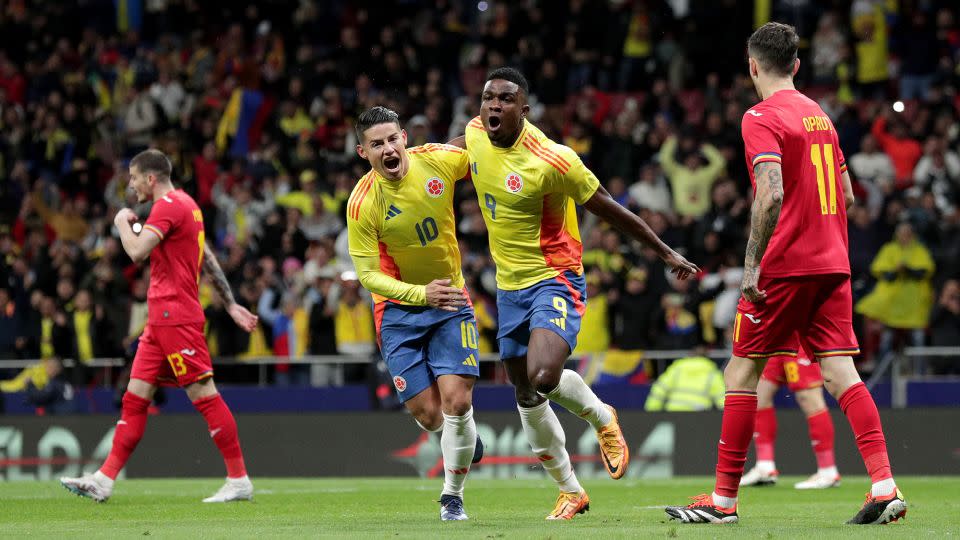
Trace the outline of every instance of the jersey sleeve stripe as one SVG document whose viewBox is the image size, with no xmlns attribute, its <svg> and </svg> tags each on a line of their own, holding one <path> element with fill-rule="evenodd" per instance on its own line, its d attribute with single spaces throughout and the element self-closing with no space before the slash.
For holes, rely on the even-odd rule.
<svg viewBox="0 0 960 540">
<path fill-rule="evenodd" d="M 818 358 L 828 357 L 843 356 L 852 356 L 856 355 L 860 353 L 860 349 L 857 347 L 847 349 L 840 349 L 820 351 L 814 351 L 814 356 Z"/>
<path fill-rule="evenodd" d="M 354 220 L 359 220 L 360 214 L 360 210 L 363 201 L 366 196 L 370 190 L 373 184 L 373 179 L 369 178 L 362 192 L 358 196 L 357 200 L 355 204 L 354 213 Z"/>
<path fill-rule="evenodd" d="M 407 150 L 407 154 L 416 154 L 440 151 L 446 151 L 459 154 L 464 151 L 460 148 L 455 146 L 444 144 L 429 143 L 422 146 Z"/>
<path fill-rule="evenodd" d="M 354 194 L 352 201 L 348 204 L 348 215 L 355 221 L 359 219 L 359 209 L 364 198 L 372 185 L 371 173 L 364 177 Z"/>
<path fill-rule="evenodd" d="M 781 350 L 779 351 L 766 352 L 756 353 L 747 353 L 745 357 L 752 359 L 763 359 L 772 357 L 777 356 L 781 356 L 796 357 L 798 353 L 794 350 Z"/>
<path fill-rule="evenodd" d="M 348 217 L 352 218 L 353 212 L 353 208 L 355 204 L 356 198 L 363 185 L 367 178 L 367 175 L 366 175 L 360 179 L 350 196 L 348 200 Z"/>
<path fill-rule="evenodd" d="M 542 149 L 538 148 L 530 143 L 527 138 L 523 140 L 523 145 L 532 153 L 548 163 L 560 172 L 566 174 L 567 170 L 555 159 L 542 152 Z"/>
<path fill-rule="evenodd" d="M 760 153 L 754 156 L 752 162 L 753 166 L 763 162 L 772 162 L 781 163 L 782 159 L 780 154 L 771 152 L 763 152 L 765 153 Z"/>
<path fill-rule="evenodd" d="M 845 161 L 840 163 L 839 168 L 841 174 L 847 171 L 848 169 L 846 162 Z"/>
<path fill-rule="evenodd" d="M 537 147 L 545 154 L 550 156 L 554 158 L 563 166 L 568 169 L 570 167 L 570 163 L 563 158 L 562 156 L 551 150 L 542 145 L 534 136 L 529 136 L 525 139 L 530 140 L 533 145 Z"/>
<path fill-rule="evenodd" d="M 149 230 L 155 234 L 162 240 L 164 239 L 164 234 L 157 227 L 148 224 L 143 226 L 144 231 L 145 230 Z"/>
</svg>

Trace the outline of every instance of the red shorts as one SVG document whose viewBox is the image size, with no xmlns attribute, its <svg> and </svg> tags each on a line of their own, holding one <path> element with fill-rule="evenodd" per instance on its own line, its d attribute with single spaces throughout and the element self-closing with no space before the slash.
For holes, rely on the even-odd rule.
<svg viewBox="0 0 960 540">
<path fill-rule="evenodd" d="M 761 378 L 779 385 L 786 385 L 791 392 L 796 392 L 802 390 L 823 386 L 823 380 L 819 364 L 814 361 L 802 355 L 798 357 L 778 356 L 769 358 L 762 373 Z"/>
<path fill-rule="evenodd" d="M 148 324 L 140 338 L 136 355 L 133 361 L 130 377 L 156 385 L 184 387 L 213 375 L 212 363 L 203 333 L 203 322 L 185 325 L 167 326 L 157 326 Z"/>
<path fill-rule="evenodd" d="M 859 354 L 859 346 L 853 330 L 852 317 L 852 296 L 849 276 L 837 274 L 779 278 L 760 278 L 759 288 L 767 292 L 766 302 L 755 304 L 740 298 L 733 333 L 733 354 L 739 357 L 760 359 L 778 356 L 797 356 L 800 339 L 805 339 L 816 359 L 833 356 L 850 356 Z"/>
</svg>

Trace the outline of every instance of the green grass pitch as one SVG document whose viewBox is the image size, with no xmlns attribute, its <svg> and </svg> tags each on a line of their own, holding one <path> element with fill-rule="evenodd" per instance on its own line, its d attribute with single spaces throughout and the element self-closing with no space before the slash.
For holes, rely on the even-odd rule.
<svg viewBox="0 0 960 540">
<path fill-rule="evenodd" d="M 856 527 L 842 524 L 858 510 L 868 485 L 865 477 L 845 477 L 843 487 L 824 491 L 795 491 L 791 484 L 799 478 L 782 478 L 779 486 L 742 490 L 738 525 L 681 525 L 667 520 L 661 508 L 667 504 L 677 504 L 711 487 L 711 478 L 685 478 L 666 480 L 593 481 L 584 485 L 591 497 L 591 511 L 570 522 L 546 522 L 543 518 L 551 510 L 557 490 L 545 480 L 468 480 L 465 505 L 470 521 L 440 523 L 438 509 L 440 481 L 412 479 L 298 479 L 254 478 L 256 491 L 253 503 L 203 504 L 200 500 L 216 491 L 222 479 L 120 480 L 111 500 L 101 505 L 71 494 L 55 482 L 0 484 L 0 538 L 271 538 L 341 537 L 350 538 L 577 538 L 771 538 L 960 538 L 960 477 L 900 477 L 898 481 L 910 505 L 906 520 L 886 526 Z"/>
</svg>

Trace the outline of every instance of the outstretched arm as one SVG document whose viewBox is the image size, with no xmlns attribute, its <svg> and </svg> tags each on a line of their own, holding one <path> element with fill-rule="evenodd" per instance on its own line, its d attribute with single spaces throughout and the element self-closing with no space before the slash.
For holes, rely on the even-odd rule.
<svg viewBox="0 0 960 540">
<path fill-rule="evenodd" d="M 751 210 L 751 227 L 745 255 L 745 269 L 741 289 L 744 298 L 751 302 L 763 302 L 767 293 L 758 289 L 760 264 L 778 221 L 784 197 L 781 164 L 774 162 L 760 162 L 754 169 L 756 188 L 755 198 Z"/>
<path fill-rule="evenodd" d="M 699 268 L 665 244 L 642 219 L 622 206 L 613 199 L 602 185 L 597 190 L 584 205 L 589 211 L 600 217 L 619 230 L 655 250 L 659 257 L 670 267 L 672 272 L 680 279 L 684 279 L 699 272 Z"/>
<path fill-rule="evenodd" d="M 247 332 L 252 332 L 258 321 L 258 317 L 252 314 L 245 308 L 236 303 L 235 299 L 228 281 L 216 258 L 215 254 L 208 244 L 204 246 L 203 269 L 210 275 L 213 286 L 217 292 L 235 323 Z"/>
</svg>

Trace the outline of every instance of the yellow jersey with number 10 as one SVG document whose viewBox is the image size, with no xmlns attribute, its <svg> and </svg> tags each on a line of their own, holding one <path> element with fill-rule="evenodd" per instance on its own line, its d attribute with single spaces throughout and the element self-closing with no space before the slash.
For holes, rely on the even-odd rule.
<svg viewBox="0 0 960 540">
<path fill-rule="evenodd" d="M 442 144 L 428 144 L 407 149 L 410 165 L 407 173 L 401 180 L 393 181 L 385 179 L 372 170 L 357 183 L 348 202 L 348 241 L 350 255 L 357 257 L 379 256 L 380 270 L 390 277 L 409 284 L 424 285 L 436 279 L 450 279 L 453 287 L 463 287 L 464 281 L 461 270 L 461 261 L 456 234 L 453 204 L 454 182 L 467 176 L 468 161 L 467 152 L 458 147 Z M 374 300 L 378 303 L 388 299 L 374 293 Z"/>
<path fill-rule="evenodd" d="M 494 147 L 489 140 L 480 119 L 476 117 L 468 124 L 465 134 L 472 178 L 487 227 L 491 252 L 497 267 L 497 285 L 502 290 L 520 290 L 544 280 L 553 278 L 568 270 L 582 275 L 582 248 L 576 214 L 576 205 L 586 203 L 599 187 L 599 180 L 583 163 L 574 151 L 547 138 L 538 128 L 526 121 L 515 144 L 509 148 Z"/>
</svg>

